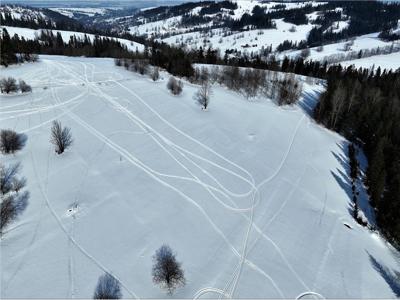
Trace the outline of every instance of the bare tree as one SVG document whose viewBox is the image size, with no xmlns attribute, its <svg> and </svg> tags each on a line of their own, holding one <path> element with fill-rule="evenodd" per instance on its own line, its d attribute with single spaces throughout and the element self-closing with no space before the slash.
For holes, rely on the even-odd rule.
<svg viewBox="0 0 400 300">
<path fill-rule="evenodd" d="M 63 153 L 66 149 L 72 145 L 73 141 L 71 133 L 69 127 L 62 127 L 61 122 L 57 121 L 53 121 L 53 124 L 51 130 L 51 138 L 50 140 L 53 145 L 55 145 L 55 150 L 57 154 L 59 154 Z"/>
<path fill-rule="evenodd" d="M 0 89 L 2 93 L 7 93 L 7 94 L 11 92 L 16 92 L 18 91 L 18 87 L 15 78 L 9 77 L 7 78 L 5 78 L 1 79 L 0 84 Z"/>
<path fill-rule="evenodd" d="M 171 94 L 177 95 L 181 93 L 183 88 L 183 85 L 181 81 L 179 80 L 178 82 L 174 77 L 170 77 L 170 78 L 167 84 L 167 88 L 173 93 Z"/>
<path fill-rule="evenodd" d="M 169 294 L 172 294 L 176 288 L 185 285 L 185 279 L 183 270 L 181 268 L 181 264 L 176 261 L 175 255 L 170 247 L 166 245 L 162 245 L 156 252 L 153 257 L 154 263 L 152 271 L 153 282 L 158 285 L 162 288 L 167 289 Z"/>
<path fill-rule="evenodd" d="M 31 92 L 32 90 L 31 86 L 26 83 L 25 81 L 20 79 L 19 82 L 19 87 L 20 91 L 24 93 L 25 92 Z"/>
<path fill-rule="evenodd" d="M 204 81 L 201 86 L 199 90 L 196 93 L 194 97 L 197 102 L 201 105 L 204 110 L 205 110 L 208 108 L 210 100 L 210 98 L 212 94 L 212 90 L 211 85 L 208 81 Z"/>
<path fill-rule="evenodd" d="M 11 165 L 7 167 L 1 164 L 0 165 L 0 197 L 1 201 L 0 206 L 0 237 L 3 233 L 4 229 L 22 213 L 26 208 L 28 204 L 29 192 L 25 191 L 20 194 L 20 190 L 25 186 L 26 182 L 25 178 L 18 178 L 17 176 L 20 169 L 20 165 L 18 162 L 17 164 Z"/>
<path fill-rule="evenodd" d="M 122 294 L 119 281 L 109 273 L 105 273 L 99 277 L 98 281 L 93 297 L 93 299 L 118 299 L 122 298 Z"/>
<path fill-rule="evenodd" d="M 10 129 L 4 129 L 0 131 L 0 149 L 2 153 L 7 154 L 14 153 L 17 151 L 21 150 L 25 145 L 27 140 L 27 136 L 24 134 L 19 134 L 14 131 Z"/>
<path fill-rule="evenodd" d="M 16 163 L 7 167 L 5 165 L 1 164 L 0 165 L 0 192 L 3 196 L 13 190 L 13 181 L 16 177 L 19 172 L 21 168 L 20 163 Z"/>
</svg>

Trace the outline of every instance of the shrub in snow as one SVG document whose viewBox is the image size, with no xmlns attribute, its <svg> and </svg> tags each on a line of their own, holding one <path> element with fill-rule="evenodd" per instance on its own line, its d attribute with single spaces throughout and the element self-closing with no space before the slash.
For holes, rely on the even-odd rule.
<svg viewBox="0 0 400 300">
<path fill-rule="evenodd" d="M 211 94 L 212 96 L 212 91 L 210 83 L 208 81 L 204 81 L 206 82 L 203 82 L 200 88 L 196 93 L 194 97 L 195 97 L 195 99 L 202 107 L 205 111 L 208 108 L 210 100 Z"/>
<path fill-rule="evenodd" d="M 306 49 L 301 50 L 300 54 L 300 58 L 301 57 L 304 59 L 310 56 L 311 53 L 309 48 L 304 48 Z"/>
<path fill-rule="evenodd" d="M 106 273 L 99 277 L 98 281 L 93 297 L 93 299 L 118 299 L 122 298 L 122 294 L 119 281 L 110 274 Z"/>
<path fill-rule="evenodd" d="M 24 81 L 20 79 L 19 82 L 19 87 L 20 91 L 24 93 L 25 92 L 31 92 L 32 90 L 31 86 L 29 85 Z"/>
<path fill-rule="evenodd" d="M 122 59 L 118 58 L 117 58 L 113 60 L 115 61 L 114 62 L 116 66 L 122 66 Z"/>
<path fill-rule="evenodd" d="M 3 233 L 4 229 L 22 213 L 26 208 L 28 204 L 29 195 L 28 191 L 20 192 L 25 187 L 26 183 L 25 178 L 17 178 L 20 168 L 20 164 L 18 163 L 7 167 L 1 164 L 0 165 L 0 196 L 1 200 L 0 207 L 0 237 Z"/>
<path fill-rule="evenodd" d="M 159 78 L 159 72 L 158 67 L 153 67 L 152 73 L 151 74 L 151 78 L 153 81 L 157 81 Z"/>
<path fill-rule="evenodd" d="M 278 99 L 278 105 L 289 105 L 293 104 L 298 100 L 300 96 L 302 91 L 302 87 L 301 83 L 297 80 L 293 74 L 287 74 L 283 80 L 280 83 Z"/>
<path fill-rule="evenodd" d="M 171 94 L 178 95 L 182 92 L 183 89 L 183 85 L 180 79 L 178 82 L 174 77 L 170 77 L 170 78 L 167 84 L 167 88 L 173 93 Z"/>
<path fill-rule="evenodd" d="M 181 268 L 181 264 L 176 261 L 175 255 L 170 247 L 165 244 L 158 249 L 153 257 L 154 263 L 152 271 L 153 282 L 158 285 L 162 288 L 167 290 L 169 294 L 172 294 L 177 287 L 184 286 L 185 284 L 184 272 Z"/>
<path fill-rule="evenodd" d="M 0 131 L 0 149 L 2 153 L 7 154 L 14 153 L 19 150 L 20 150 L 25 146 L 27 138 L 25 134 L 19 134 L 12 130 L 8 129 L 5 129 Z"/>
<path fill-rule="evenodd" d="M 7 78 L 5 78 L 1 79 L 0 84 L 0 89 L 2 93 L 6 93 L 8 94 L 13 92 L 17 92 L 18 90 L 17 82 L 16 82 L 15 78 L 9 77 Z"/>
<path fill-rule="evenodd" d="M 58 121 L 53 121 L 53 124 L 51 130 L 51 140 L 50 140 L 53 145 L 55 145 L 55 150 L 57 154 L 60 154 L 64 152 L 67 148 L 71 146 L 73 141 L 72 136 L 70 132 L 70 128 L 66 127 L 63 128 L 60 122 Z"/>
</svg>

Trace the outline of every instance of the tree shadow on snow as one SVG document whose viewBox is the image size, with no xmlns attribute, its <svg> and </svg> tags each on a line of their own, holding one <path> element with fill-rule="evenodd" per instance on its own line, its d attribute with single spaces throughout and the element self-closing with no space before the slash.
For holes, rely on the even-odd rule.
<svg viewBox="0 0 400 300">
<path fill-rule="evenodd" d="M 400 272 L 392 270 L 391 270 L 377 261 L 368 251 L 366 251 L 368 255 L 374 269 L 378 271 L 382 277 L 386 282 L 392 290 L 396 297 L 400 297 Z"/>
<path fill-rule="evenodd" d="M 317 91 L 313 91 L 311 92 L 304 92 L 303 91 L 301 100 L 299 101 L 298 102 L 299 107 L 307 114 L 311 117 L 313 117 L 314 111 L 315 106 L 317 105 L 320 94 L 321 93 Z"/>
<path fill-rule="evenodd" d="M 353 215 L 352 211 L 353 209 L 351 203 L 353 203 L 352 182 L 350 175 L 350 168 L 349 159 L 346 155 L 348 151 L 348 144 L 350 143 L 345 142 L 337 143 L 337 146 L 342 150 L 338 153 L 331 151 L 332 154 L 340 164 L 345 172 L 338 169 L 336 169 L 337 173 L 331 172 L 332 175 L 348 196 L 350 201 L 349 213 Z M 360 178 L 356 181 L 357 201 L 358 207 L 363 213 L 367 219 L 370 224 L 375 226 L 376 224 L 374 211 L 370 204 L 368 195 L 365 187 L 362 181 L 362 177 L 364 173 L 366 167 L 365 158 L 362 153 L 358 153 L 357 158 L 360 164 Z"/>
<path fill-rule="evenodd" d="M 346 193 L 349 198 L 349 205 L 348 210 L 351 215 L 353 215 L 353 203 L 352 180 L 350 176 L 350 168 L 349 159 L 347 155 L 349 142 L 342 142 L 337 144 L 341 151 L 331 151 L 332 154 L 342 167 L 342 170 L 336 168 L 336 172 L 331 171 L 332 176 L 333 176 L 340 186 Z M 357 157 L 359 161 L 360 165 L 360 174 L 358 180 L 356 180 L 357 203 L 359 209 L 364 215 L 367 219 L 370 225 L 376 226 L 375 213 L 369 201 L 369 197 L 366 189 L 363 182 L 364 171 L 366 167 L 365 158 L 362 152 L 358 151 Z"/>
</svg>

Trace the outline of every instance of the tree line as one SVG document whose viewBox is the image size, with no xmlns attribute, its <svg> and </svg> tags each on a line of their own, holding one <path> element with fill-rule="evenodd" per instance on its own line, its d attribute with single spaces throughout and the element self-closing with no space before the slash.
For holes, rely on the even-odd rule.
<svg viewBox="0 0 400 300">
<path fill-rule="evenodd" d="M 349 139 L 363 148 L 369 163 L 366 174 L 365 182 L 370 196 L 371 203 L 376 210 L 377 222 L 385 236 L 399 247 L 400 239 L 400 97 L 400 71 L 375 70 L 362 69 L 358 70 L 351 66 L 344 69 L 340 66 L 336 66 L 327 76 L 327 90 L 321 95 L 320 100 L 315 109 L 314 116 L 317 121 L 323 125 L 342 134 Z"/>
<path fill-rule="evenodd" d="M 48 54 L 74 56 L 101 57 L 128 57 L 132 55 L 132 52 L 128 50 L 126 45 L 123 44 L 116 39 L 108 37 L 103 37 L 96 35 L 92 40 L 86 33 L 82 37 L 75 35 L 71 35 L 68 41 L 64 41 L 60 32 L 55 33 L 50 30 L 41 30 L 39 36 L 33 40 L 28 40 L 16 34 L 11 37 L 4 27 L 0 41 L 1 47 L 1 64 L 7 66 L 10 64 L 19 63 L 25 61 L 33 61 L 37 60 L 37 54 Z"/>
</svg>

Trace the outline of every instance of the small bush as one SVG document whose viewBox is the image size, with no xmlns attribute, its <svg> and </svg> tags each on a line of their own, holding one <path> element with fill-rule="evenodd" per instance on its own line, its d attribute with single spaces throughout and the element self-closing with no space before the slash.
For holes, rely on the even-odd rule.
<svg viewBox="0 0 400 300">
<path fill-rule="evenodd" d="M 0 149 L 2 153 L 6 154 L 15 153 L 15 152 L 20 150 L 25 146 L 27 138 L 25 134 L 19 134 L 14 131 L 9 129 L 5 129 L 0 131 Z"/>
<path fill-rule="evenodd" d="M 26 83 L 25 81 L 21 80 L 19 80 L 19 87 L 20 91 L 24 93 L 25 92 L 31 92 L 32 90 L 31 86 Z"/>
<path fill-rule="evenodd" d="M 113 60 L 115 61 L 114 62 L 116 66 L 122 66 L 122 59 L 118 58 L 117 58 Z"/>
<path fill-rule="evenodd" d="M 178 95 L 182 92 L 183 89 L 183 85 L 180 79 L 178 82 L 174 77 L 170 77 L 170 78 L 167 84 L 167 88 L 173 93 L 171 94 Z"/>
<path fill-rule="evenodd" d="M 151 77 L 153 81 L 157 81 L 159 78 L 159 72 L 158 67 L 153 67 L 152 74 L 151 72 Z"/>
<path fill-rule="evenodd" d="M 185 285 L 185 279 L 183 270 L 181 268 L 181 264 L 176 261 L 175 255 L 170 247 L 165 244 L 158 249 L 153 257 L 154 263 L 152 271 L 153 281 L 156 284 L 160 285 L 161 288 L 167 289 L 169 294 L 172 294 L 177 287 Z"/>
<path fill-rule="evenodd" d="M 304 59 L 310 56 L 311 53 L 309 48 L 304 48 L 306 49 L 301 50 L 300 54 L 300 58 L 301 57 Z"/>
<path fill-rule="evenodd" d="M 64 127 L 64 129 L 59 121 L 53 121 L 53 124 L 51 130 L 51 140 L 50 140 L 53 145 L 55 145 L 55 150 L 57 154 L 59 154 L 63 153 L 66 149 L 72 145 L 73 141 L 72 136 L 70 132 L 70 128 L 66 127 Z"/>
<path fill-rule="evenodd" d="M 94 299 L 118 299 L 122 298 L 122 294 L 119 281 L 109 273 L 106 273 L 99 277 L 98 281 L 93 298 Z"/>
<path fill-rule="evenodd" d="M 9 77 L 7 78 L 5 78 L 1 79 L 0 84 L 0 89 L 2 93 L 7 93 L 7 94 L 15 92 L 19 91 L 18 90 L 18 88 L 17 83 L 15 78 Z"/>
</svg>

